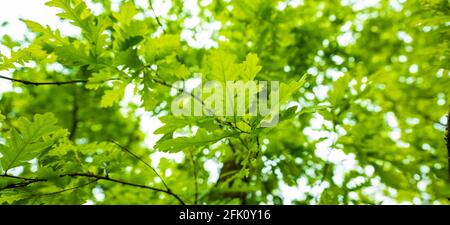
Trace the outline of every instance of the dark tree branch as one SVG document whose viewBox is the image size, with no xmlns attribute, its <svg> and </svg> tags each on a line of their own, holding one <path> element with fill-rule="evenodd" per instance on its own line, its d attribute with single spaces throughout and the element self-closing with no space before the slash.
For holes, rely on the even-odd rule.
<svg viewBox="0 0 450 225">
<path fill-rule="evenodd" d="M 0 175 L 0 177 L 4 177 L 9 178 L 18 179 L 22 180 L 22 182 L 10 184 L 2 188 L 0 188 L 0 191 L 6 189 L 18 188 L 25 187 L 31 184 L 39 182 L 44 182 L 48 180 L 44 179 L 38 179 L 28 178 L 17 176 L 10 175 L 6 173 L 6 170 L 5 173 Z"/>
<path fill-rule="evenodd" d="M 135 187 L 152 190 L 154 191 L 161 192 L 165 193 L 172 196 L 178 200 L 182 205 L 185 205 L 185 202 L 177 195 L 170 190 L 166 190 L 153 187 L 149 186 L 132 183 L 115 179 L 111 178 L 107 176 L 102 176 L 90 174 L 83 174 L 76 173 L 72 174 L 68 174 L 67 176 L 76 177 L 91 177 L 96 178 L 100 180 L 104 180 L 113 182 L 121 184 Z"/>
<path fill-rule="evenodd" d="M 65 81 L 58 81 L 40 82 L 32 81 L 19 79 L 13 78 L 8 77 L 0 75 L 0 79 L 2 79 L 9 80 L 9 81 L 21 83 L 27 85 L 32 85 L 36 86 L 43 85 L 58 85 L 77 84 L 82 83 L 80 84 L 85 84 L 89 82 L 88 80 L 81 80 L 81 79 Z M 101 81 L 91 82 L 89 83 L 103 83 L 108 81 L 119 80 L 121 80 L 117 78 L 112 78 L 110 79 Z"/>
<path fill-rule="evenodd" d="M 11 78 L 4 76 L 0 75 L 0 78 L 3 79 L 15 82 L 18 82 L 27 85 L 36 85 L 34 86 L 43 85 L 60 85 L 71 84 L 82 83 L 86 83 L 89 81 L 87 80 L 77 80 L 61 81 L 43 82 L 36 82 L 32 81 L 24 80 L 19 79 Z"/>
<path fill-rule="evenodd" d="M 33 178 L 29 178 L 18 176 L 11 175 L 4 173 L 5 174 L 1 174 L 0 177 L 4 177 L 9 178 L 18 179 L 26 181 L 48 181 L 45 179 L 39 179 Z"/>
<path fill-rule="evenodd" d="M 62 177 L 66 177 L 64 176 L 75 177 L 83 177 L 94 178 L 98 180 L 103 180 L 112 182 L 124 185 L 135 187 L 151 190 L 158 192 L 161 192 L 170 195 L 175 198 L 183 205 L 185 205 L 185 203 L 179 196 L 175 194 L 171 191 L 144 185 L 132 183 L 125 181 L 120 180 L 111 178 L 108 176 L 104 176 L 92 174 L 82 173 L 73 173 L 69 174 L 64 174 L 59 176 Z M 48 181 L 47 179 L 35 178 L 27 178 L 10 175 L 5 174 L 1 174 L 0 177 L 6 177 L 25 180 L 24 181 L 20 183 L 14 184 L 18 186 L 13 187 L 10 185 L 8 185 L 12 187 L 6 187 L 9 188 L 13 188 L 24 187 L 32 183 L 40 182 L 44 182 Z M 1 190 L 5 189 L 7 188 L 2 188 L 4 189 L 0 189 Z"/>
<path fill-rule="evenodd" d="M 61 189 L 63 190 L 48 193 L 38 194 L 31 195 L 24 198 L 25 199 L 33 198 L 37 198 L 45 196 L 53 195 L 58 194 L 69 191 L 77 189 L 82 187 L 87 186 L 98 181 L 98 179 L 94 179 L 94 180 L 88 182 L 77 186 L 65 189 Z"/>
</svg>

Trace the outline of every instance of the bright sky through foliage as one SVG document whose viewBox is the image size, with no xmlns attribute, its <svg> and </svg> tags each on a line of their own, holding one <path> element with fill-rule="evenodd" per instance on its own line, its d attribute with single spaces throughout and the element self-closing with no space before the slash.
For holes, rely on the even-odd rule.
<svg viewBox="0 0 450 225">
<path fill-rule="evenodd" d="M 447 162 L 444 137 L 449 103 L 448 36 L 450 20 L 447 13 L 450 8 L 445 0 L 406 1 L 402 0 L 283 1 L 247 0 L 188 0 L 184 1 L 152 0 L 154 13 L 146 0 L 137 0 L 133 3 L 117 0 L 69 0 L 77 3 L 84 2 L 89 10 L 82 8 L 78 16 L 75 5 L 64 5 L 65 0 L 53 0 L 52 7 L 44 4 L 50 0 L 3 0 L 0 7 L 0 23 L 7 22 L 0 30 L 0 76 L 35 81 L 83 80 L 83 85 L 27 85 L 0 79 L 0 152 L 4 151 L 2 169 L 11 174 L 35 176 L 54 172 L 52 165 L 45 167 L 41 163 L 59 153 L 82 169 L 101 174 L 110 168 L 114 176 L 168 189 L 165 180 L 176 189 L 187 202 L 220 204 L 239 203 L 274 204 L 442 204 L 450 193 L 446 172 Z M 170 113 L 171 103 L 180 91 L 179 86 L 191 92 L 205 79 L 246 79 L 253 68 L 256 72 L 250 80 L 276 80 L 282 83 L 282 97 L 286 100 L 281 106 L 280 123 L 272 129 L 262 129 L 256 125 L 265 118 L 248 117 L 178 118 Z M 119 196 L 129 189 L 101 183 L 89 188 L 85 198 L 66 200 L 79 203 L 100 204 L 137 202 L 143 192 L 130 192 L 129 199 L 112 200 L 111 196 Z M 26 137 L 27 130 L 22 125 L 43 123 L 39 118 L 47 118 L 69 133 L 50 126 L 40 137 Z M 31 149 L 29 155 L 14 155 L 11 141 L 33 142 L 37 146 L 24 144 L 23 149 Z M 129 149 L 150 163 L 146 166 L 119 154 L 120 150 Z M 162 203 L 177 203 L 177 196 L 161 195 L 151 197 Z M 54 149 L 41 160 L 32 149 Z M 66 188 L 82 182 L 82 178 L 60 186 Z M 295 84 L 305 75 L 308 81 L 297 88 Z M 254 66 L 250 59 L 253 54 L 256 58 Z M 41 192 L 41 186 L 30 186 Z M 147 169 L 156 168 L 156 175 Z M 42 31 L 48 24 L 50 32 Z M 57 183 L 49 189 L 58 190 Z M 46 142 L 51 136 L 54 143 Z M 4 114 L 7 122 L 1 123 Z"/>
</svg>

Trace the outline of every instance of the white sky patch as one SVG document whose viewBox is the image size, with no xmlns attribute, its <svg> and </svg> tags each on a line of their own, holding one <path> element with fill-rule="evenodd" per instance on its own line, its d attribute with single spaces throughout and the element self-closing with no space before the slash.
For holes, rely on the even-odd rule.
<svg viewBox="0 0 450 225">
<path fill-rule="evenodd" d="M 411 43 L 413 40 L 413 38 L 407 33 L 403 31 L 398 31 L 397 34 L 398 39 L 401 40 L 406 43 Z"/>
<path fill-rule="evenodd" d="M 0 29 L 0 36 L 7 34 L 11 36 L 13 39 L 22 40 L 27 31 L 26 25 L 20 21 L 20 18 L 34 21 L 44 25 L 49 25 L 54 30 L 59 29 L 63 35 L 76 35 L 80 33 L 80 30 L 66 21 L 61 21 L 56 14 L 57 14 L 61 11 L 57 8 L 44 5 L 49 0 L 2 0 L 2 5 L 0 8 L 0 23 L 6 21 L 10 24 L 9 25 Z"/>
<path fill-rule="evenodd" d="M 218 44 L 211 38 L 221 27 L 221 23 L 217 21 L 210 22 L 206 23 L 207 22 L 202 22 L 201 18 L 199 17 L 200 9 L 198 5 L 196 0 L 184 0 L 184 6 L 191 15 L 191 16 L 184 21 L 183 26 L 185 28 L 181 33 L 181 38 L 187 41 L 189 45 L 195 48 L 207 48 L 218 47 Z"/>
<path fill-rule="evenodd" d="M 341 0 L 341 4 L 345 6 L 350 6 L 354 9 L 352 10 L 358 11 L 378 6 L 380 2 L 380 0 Z"/>
<path fill-rule="evenodd" d="M 185 85 L 184 89 L 186 90 L 184 91 L 190 92 L 195 88 L 200 86 L 202 83 L 202 79 L 200 78 L 189 78 L 191 79 L 187 79 L 184 84 Z"/>
<path fill-rule="evenodd" d="M 95 187 L 92 191 L 93 194 L 96 200 L 101 202 L 102 201 L 104 200 L 105 196 L 105 195 L 102 188 L 100 187 Z"/>
<path fill-rule="evenodd" d="M 288 205 L 293 204 L 294 199 L 295 200 L 300 200 L 300 201 L 305 199 L 307 195 L 306 194 L 311 192 L 313 188 L 308 182 L 308 180 L 304 175 L 295 181 L 297 182 L 297 186 L 293 187 L 288 185 L 282 181 L 279 182 L 280 190 L 283 194 L 283 204 L 287 204 Z"/>
<path fill-rule="evenodd" d="M 400 12 L 403 8 L 403 4 L 405 0 L 390 0 L 389 3 L 389 4 L 395 11 Z"/>
<path fill-rule="evenodd" d="M 345 75 L 345 73 L 336 69 L 330 68 L 326 70 L 325 75 L 328 77 L 333 79 L 333 81 L 335 81 L 341 77 Z"/>
<path fill-rule="evenodd" d="M 355 42 L 355 38 L 353 37 L 353 33 L 350 31 L 349 31 L 342 34 L 337 37 L 337 41 L 340 46 L 344 46 L 344 47 L 354 43 Z"/>
<path fill-rule="evenodd" d="M 344 60 L 341 56 L 337 55 L 334 55 L 332 58 L 332 59 L 337 65 L 341 65 L 344 61 Z"/>
<path fill-rule="evenodd" d="M 130 108 L 128 106 L 129 104 L 140 105 L 141 103 L 141 98 L 139 95 L 135 94 L 135 85 L 132 83 L 131 83 L 126 86 L 123 98 L 122 99 L 119 104 L 120 104 L 121 108 L 120 109 L 122 114 L 125 115 L 129 112 Z"/>
<path fill-rule="evenodd" d="M 393 128 L 397 128 L 398 126 L 398 122 L 396 117 L 394 113 L 392 112 L 387 112 L 385 118 L 387 123 L 389 127 Z"/>
<path fill-rule="evenodd" d="M 209 176 L 208 181 L 209 183 L 213 183 L 217 181 L 219 177 L 220 164 L 216 161 L 212 160 L 206 160 L 205 165 L 204 163 L 205 170 L 209 172 Z"/>
<path fill-rule="evenodd" d="M 282 181 L 280 182 L 279 183 L 279 188 L 280 190 L 283 194 L 283 204 L 289 205 L 293 204 L 293 201 L 296 200 L 301 199 L 303 194 L 299 191 L 298 187 L 295 187 L 289 186 L 285 183 Z"/>
<path fill-rule="evenodd" d="M 95 205 L 94 201 L 90 200 L 88 200 L 84 203 L 82 204 L 84 205 Z"/>
<path fill-rule="evenodd" d="M 142 109 L 142 113 L 139 113 L 140 118 L 141 120 L 140 127 L 142 131 L 146 134 L 146 137 L 144 141 L 145 147 L 152 148 L 153 148 L 156 143 L 162 136 L 163 135 L 156 135 L 155 136 L 154 131 L 163 125 L 160 120 L 156 117 L 151 116 L 150 112 L 146 112 Z"/>
<path fill-rule="evenodd" d="M 331 87 L 323 85 L 319 85 L 315 87 L 314 86 L 313 91 L 316 97 L 319 101 L 321 101 L 325 100 L 328 96 L 328 92 L 330 88 Z"/>
<path fill-rule="evenodd" d="M 398 125 L 398 121 L 394 113 L 392 112 L 387 112 L 385 116 L 385 119 L 388 126 L 392 129 L 390 133 L 389 132 L 389 137 L 394 141 L 399 141 L 401 137 L 401 129 L 399 129 Z"/>
<path fill-rule="evenodd" d="M 135 116 L 140 117 L 140 129 L 144 132 L 146 136 L 144 140 L 144 146 L 149 148 L 153 148 L 155 144 L 163 135 L 154 135 L 154 131 L 159 128 L 163 125 L 161 121 L 156 117 L 152 116 L 150 112 L 146 112 L 143 108 L 138 108 L 135 112 Z M 125 116 L 127 115 L 130 109 L 128 104 L 141 105 L 141 98 L 135 91 L 135 84 L 128 84 L 125 89 L 125 93 L 123 98 L 119 103 L 121 107 L 120 109 L 121 113 Z"/>
<path fill-rule="evenodd" d="M 8 171 L 8 174 L 15 176 L 19 176 L 24 170 L 24 167 L 23 166 L 19 166 L 19 167 L 10 168 Z"/>
<path fill-rule="evenodd" d="M 409 72 L 412 73 L 417 73 L 419 69 L 418 65 L 416 64 L 412 64 L 409 68 Z"/>
<path fill-rule="evenodd" d="M 87 6 L 91 11 L 94 15 L 99 15 L 104 12 L 103 6 L 99 3 L 95 3 L 91 0 L 84 0 L 84 2 L 85 2 Z"/>
<path fill-rule="evenodd" d="M 160 17 L 163 16 L 167 16 L 167 15 L 170 10 L 172 6 L 172 2 L 167 0 L 161 1 L 163 0 L 152 0 L 152 5 L 153 5 L 156 16 Z M 152 13 L 153 15 L 153 12 Z"/>
<path fill-rule="evenodd" d="M 9 92 L 13 91 L 14 89 L 12 85 L 12 82 L 4 80 L 1 80 L 0 83 L 0 99 L 2 95 L 2 93 Z M 11 77 L 11 71 L 0 71 L 0 75 L 8 77 Z"/>
<path fill-rule="evenodd" d="M 158 168 L 159 163 L 161 158 L 165 158 L 168 159 L 173 160 L 177 163 L 182 163 L 184 156 L 183 152 L 173 153 L 159 152 L 155 152 L 150 155 L 151 163 L 152 167 L 157 168 Z"/>
</svg>

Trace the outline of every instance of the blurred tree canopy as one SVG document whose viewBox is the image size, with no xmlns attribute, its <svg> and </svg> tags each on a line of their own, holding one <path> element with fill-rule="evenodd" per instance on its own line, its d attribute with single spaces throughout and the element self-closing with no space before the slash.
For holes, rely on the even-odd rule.
<svg viewBox="0 0 450 225">
<path fill-rule="evenodd" d="M 395 0 L 365 1 L 259 0 L 121 1 L 118 5 L 108 0 L 51 0 L 45 5 L 60 9 L 59 17 L 79 30 L 79 35 L 65 36 L 58 29 L 23 19 L 32 34 L 22 40 L 16 40 L 5 34 L 0 43 L 11 51 L 0 54 L 0 82 L 13 84 L 12 90 L 0 90 L 0 204 L 227 204 L 385 204 L 406 202 L 416 204 L 447 204 L 450 194 L 448 162 L 449 146 L 445 139 L 450 103 L 450 48 L 450 4 L 448 0 Z M 199 117 L 175 116 L 170 113 L 171 103 L 187 83 L 200 79 L 206 80 L 222 75 L 224 80 L 242 79 L 264 81 L 280 81 L 281 100 L 280 123 L 273 127 L 261 127 L 262 116 L 205 116 Z M 124 101 L 127 92 L 138 97 L 140 101 Z M 150 137 L 159 138 L 154 146 L 146 140 Z M 163 125 L 152 123 L 157 117 Z M 163 14 L 161 2 L 167 3 Z M 102 10 L 92 11 L 93 5 Z"/>
</svg>

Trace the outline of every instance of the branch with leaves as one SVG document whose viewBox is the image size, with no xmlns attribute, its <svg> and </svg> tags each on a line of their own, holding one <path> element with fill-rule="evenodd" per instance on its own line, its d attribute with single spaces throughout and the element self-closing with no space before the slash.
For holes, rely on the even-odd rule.
<svg viewBox="0 0 450 225">
<path fill-rule="evenodd" d="M 172 191 L 144 185 L 133 183 L 117 179 L 112 178 L 106 175 L 107 176 L 85 173 L 72 173 L 68 174 L 63 174 L 58 177 L 82 177 L 93 178 L 97 181 L 98 180 L 102 180 L 116 183 L 129 186 L 146 189 L 167 194 L 173 197 L 178 200 L 180 204 L 185 205 L 186 203 L 177 195 L 172 192 Z M 7 189 L 16 188 L 20 188 L 25 187 L 31 184 L 39 182 L 48 182 L 48 179 L 38 178 L 27 178 L 16 176 L 5 174 L 1 174 L 0 177 L 14 178 L 17 179 L 22 180 L 22 182 L 11 184 L 1 189 L 0 190 Z"/>
<path fill-rule="evenodd" d="M 12 78 L 1 75 L 0 74 L 0 79 L 9 80 L 9 81 L 21 83 L 25 85 L 32 85 L 36 86 L 45 85 L 57 85 L 57 86 L 61 85 L 78 84 L 97 83 L 106 83 L 104 82 L 119 80 L 115 78 L 113 78 L 101 81 L 97 81 L 93 82 L 88 80 L 80 80 L 82 79 L 63 81 L 45 81 L 41 82 L 37 81 L 32 81 L 20 79 Z"/>
<path fill-rule="evenodd" d="M 89 81 L 87 80 L 78 80 L 60 81 L 42 82 L 38 82 L 25 80 L 19 79 L 11 78 L 1 75 L 0 74 L 0 78 L 14 82 L 18 82 L 27 85 L 33 85 L 37 86 L 42 85 L 62 85 L 71 84 L 86 83 Z"/>
</svg>

